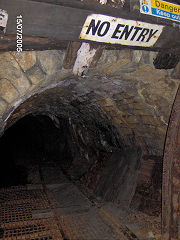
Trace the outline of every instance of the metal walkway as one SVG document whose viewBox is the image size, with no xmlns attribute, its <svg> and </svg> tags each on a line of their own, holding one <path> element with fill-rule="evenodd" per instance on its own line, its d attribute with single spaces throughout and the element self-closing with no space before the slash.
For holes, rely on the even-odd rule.
<svg viewBox="0 0 180 240">
<path fill-rule="evenodd" d="M 42 167 L 40 171 L 43 184 L 35 185 L 28 185 L 21 187 L 13 187 L 4 189 L 0 189 L 0 240 L 17 240 L 21 239 L 32 240 L 110 240 L 129 240 L 138 239 L 132 231 L 130 231 L 124 223 L 110 211 L 102 205 L 100 206 L 92 203 L 79 190 L 73 183 L 68 180 L 56 166 L 48 165 Z"/>
<path fill-rule="evenodd" d="M 48 239 L 46 240 L 53 239 L 63 239 L 57 225 L 55 218 L 46 218 L 46 217 L 39 219 L 34 219 L 33 214 L 34 211 L 50 210 L 58 205 L 53 199 L 49 199 L 42 189 L 28 189 L 28 185 L 27 187 L 14 187 L 0 190 L 0 239 L 12 240 L 14 239 L 43 240 Z"/>
<path fill-rule="evenodd" d="M 126 238 L 122 232 L 120 232 L 120 228 L 118 228 L 117 223 L 113 226 L 103 212 L 98 210 L 95 206 L 85 211 L 81 209 L 78 213 L 77 208 L 75 213 L 62 215 L 63 211 L 66 212 L 66 208 L 62 208 L 58 202 L 51 196 L 52 192 L 47 193 L 42 189 L 28 189 L 34 186 L 27 186 L 25 187 L 14 187 L 0 190 L 0 239 L 12 240 L 15 239 L 40 240 L 47 240 L 52 239 L 57 240 L 61 239 L 76 240 L 90 240 L 94 239 L 99 240 L 120 239 L 125 240 L 131 238 Z"/>
</svg>

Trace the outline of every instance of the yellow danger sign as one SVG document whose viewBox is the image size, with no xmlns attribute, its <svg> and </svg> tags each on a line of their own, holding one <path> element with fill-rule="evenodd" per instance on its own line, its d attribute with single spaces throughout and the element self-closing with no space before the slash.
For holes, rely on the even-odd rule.
<svg viewBox="0 0 180 240">
<path fill-rule="evenodd" d="M 170 3 L 164 1 L 156 0 L 151 0 L 151 7 L 153 8 L 157 8 L 171 13 L 176 14 L 180 14 L 180 6 Z"/>
<path fill-rule="evenodd" d="M 175 21 L 179 21 L 180 23 L 180 5 L 175 4 L 171 3 L 161 0 L 140 0 L 140 12 L 144 14 L 153 15 L 157 17 L 165 18 L 171 20 Z"/>
</svg>

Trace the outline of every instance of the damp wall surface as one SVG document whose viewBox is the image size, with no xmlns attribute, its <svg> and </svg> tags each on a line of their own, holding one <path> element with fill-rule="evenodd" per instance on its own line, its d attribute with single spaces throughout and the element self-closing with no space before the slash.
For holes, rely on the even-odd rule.
<svg viewBox="0 0 180 240">
<path fill-rule="evenodd" d="M 108 201 L 113 201 L 119 203 L 128 202 L 128 206 L 135 195 L 135 201 L 141 202 L 140 206 L 148 208 L 145 203 L 146 197 L 142 194 L 148 190 L 148 197 L 151 201 L 160 202 L 162 158 L 167 127 L 172 106 L 179 83 L 180 73 L 180 65 L 168 70 L 155 68 L 153 62 L 156 57 L 157 53 L 137 50 L 105 50 L 95 68 L 90 68 L 85 77 L 77 77 L 73 75 L 72 70 L 62 68 L 65 51 L 52 50 L 39 52 L 23 52 L 20 56 L 13 52 L 0 53 L 0 129 L 1 135 L 11 126 L 26 115 L 44 115 L 49 117 L 57 127 L 63 126 L 67 131 L 63 130 L 70 150 L 73 157 L 71 163 L 65 170 L 72 179 L 78 179 L 98 196 Z"/>
</svg>

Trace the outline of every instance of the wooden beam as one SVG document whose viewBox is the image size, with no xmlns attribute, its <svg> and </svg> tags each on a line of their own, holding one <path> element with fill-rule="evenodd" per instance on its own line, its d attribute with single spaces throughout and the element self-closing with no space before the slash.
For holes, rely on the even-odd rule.
<svg viewBox="0 0 180 240">
<path fill-rule="evenodd" d="M 68 47 L 66 51 L 65 57 L 63 63 L 63 67 L 66 69 L 72 69 L 74 65 L 75 61 L 77 57 L 77 52 L 81 46 L 81 42 L 70 42 L 68 45 Z"/>
<path fill-rule="evenodd" d="M 37 37 L 31 37 L 23 36 L 23 51 L 38 50 L 51 50 L 53 49 L 62 50 L 66 49 L 68 45 L 68 41 L 62 41 L 54 39 L 49 38 Z M 8 51 L 16 51 L 16 35 L 4 35 L 0 34 L 0 50 L 1 52 Z"/>
<path fill-rule="evenodd" d="M 18 15 L 22 15 L 23 25 L 23 40 L 24 50 L 29 50 L 38 49 L 42 50 L 44 45 L 44 49 L 57 49 L 61 48 L 63 42 L 63 48 L 70 41 L 84 41 L 79 39 L 80 32 L 88 15 L 95 13 L 103 14 L 121 18 L 149 22 L 147 23 L 162 24 L 166 25 L 163 32 L 158 40 L 152 48 L 138 47 L 132 47 L 136 49 L 144 49 L 158 51 L 175 51 L 180 54 L 180 33 L 179 28 L 175 28 L 172 21 L 141 14 L 138 12 L 129 12 L 128 7 L 117 9 L 91 2 L 89 3 L 76 0 L 71 0 L 67 1 L 63 0 L 14 0 L 0 0 L 0 7 L 8 12 L 9 16 L 6 34 L 0 38 L 0 51 L 11 50 L 16 50 L 15 40 L 17 29 L 17 25 L 16 21 Z M 120 48 L 124 46 L 116 45 L 112 47 L 116 47 Z M 26 40 L 32 38 L 32 41 Z"/>
<path fill-rule="evenodd" d="M 88 43 L 74 42 L 70 42 L 66 51 L 66 54 L 64 59 L 63 66 L 66 69 L 73 69 L 75 75 L 83 76 L 88 69 L 88 68 L 92 68 L 96 67 L 97 63 L 101 56 L 104 48 L 104 46 L 96 44 L 97 43 Z M 93 56 L 92 57 L 92 52 L 94 52 Z"/>
</svg>

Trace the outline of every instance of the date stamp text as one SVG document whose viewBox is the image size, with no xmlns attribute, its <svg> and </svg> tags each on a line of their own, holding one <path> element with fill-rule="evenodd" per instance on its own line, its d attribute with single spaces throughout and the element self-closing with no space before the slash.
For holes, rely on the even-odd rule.
<svg viewBox="0 0 180 240">
<path fill-rule="evenodd" d="M 22 52 L 23 50 L 23 19 L 22 15 L 18 15 L 20 16 L 17 16 L 17 31 L 16 42 L 17 52 Z"/>
</svg>

